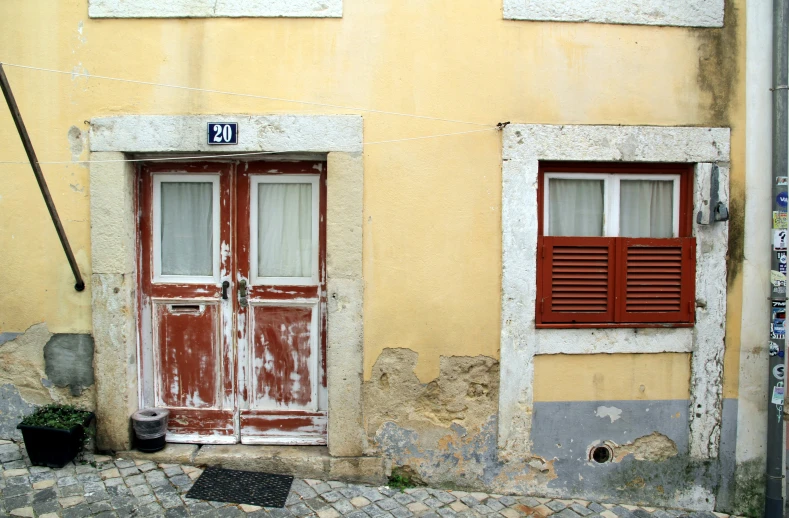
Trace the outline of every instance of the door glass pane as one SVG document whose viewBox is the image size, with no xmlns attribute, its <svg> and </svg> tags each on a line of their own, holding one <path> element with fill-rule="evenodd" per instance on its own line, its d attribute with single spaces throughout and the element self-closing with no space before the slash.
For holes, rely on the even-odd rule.
<svg viewBox="0 0 789 518">
<path fill-rule="evenodd" d="M 258 277 L 312 277 L 313 255 L 318 252 L 313 250 L 312 228 L 313 224 L 312 185 L 303 183 L 259 183 L 258 191 Z"/>
<path fill-rule="evenodd" d="M 213 202 L 212 182 L 161 182 L 161 274 L 169 275 L 213 276 Z"/>
<path fill-rule="evenodd" d="M 668 238 L 673 237 L 673 180 L 622 180 L 620 184 L 620 236 L 627 237 L 639 237 Z"/>
<path fill-rule="evenodd" d="M 603 236 L 604 212 L 604 180 L 582 180 L 549 178 L 549 233 L 553 236 Z"/>
</svg>

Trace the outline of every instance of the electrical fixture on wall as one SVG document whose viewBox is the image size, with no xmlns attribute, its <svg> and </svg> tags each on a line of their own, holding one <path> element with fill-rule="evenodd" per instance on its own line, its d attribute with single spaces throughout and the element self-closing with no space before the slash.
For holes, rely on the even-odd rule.
<svg viewBox="0 0 789 518">
<path fill-rule="evenodd" d="M 707 225 L 723 221 L 728 221 L 729 217 L 729 212 L 727 207 L 719 198 L 719 167 L 713 163 L 710 176 L 709 195 L 703 202 L 709 209 L 699 211 L 696 216 L 696 221 L 698 224 Z"/>
</svg>

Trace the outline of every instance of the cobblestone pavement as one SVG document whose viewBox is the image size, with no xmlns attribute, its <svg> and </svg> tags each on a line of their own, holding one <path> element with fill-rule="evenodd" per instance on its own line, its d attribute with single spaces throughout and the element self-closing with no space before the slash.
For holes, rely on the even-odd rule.
<svg viewBox="0 0 789 518">
<path fill-rule="evenodd" d="M 86 454 L 83 462 L 71 463 L 60 469 L 31 466 L 22 445 L 0 440 L 0 516 L 55 518 L 156 516 L 175 517 L 199 516 L 210 517 L 335 518 L 342 516 L 352 518 L 471 518 L 475 517 L 516 518 L 525 516 L 567 518 L 672 518 L 688 516 L 694 518 L 726 518 L 723 514 L 685 512 L 678 510 L 596 503 L 580 500 L 564 500 L 418 488 L 401 491 L 389 488 L 328 481 L 295 479 L 284 509 L 269 508 L 196 500 L 184 497 L 194 480 L 202 473 L 201 469 L 187 465 L 163 464 Z"/>
</svg>

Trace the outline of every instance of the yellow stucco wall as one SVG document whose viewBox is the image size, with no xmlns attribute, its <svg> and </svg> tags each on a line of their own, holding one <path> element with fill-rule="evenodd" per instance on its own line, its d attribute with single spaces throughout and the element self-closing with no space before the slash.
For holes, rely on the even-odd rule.
<svg viewBox="0 0 789 518">
<path fill-rule="evenodd" d="M 500 0 L 345 0 L 343 19 L 89 20 L 86 0 L 3 0 L 0 4 L 0 61 L 111 76 L 492 124 L 502 121 L 557 124 L 732 125 L 732 195 L 741 198 L 744 175 L 743 16 L 738 15 L 745 0 L 727 1 L 727 29 L 697 29 L 503 21 Z M 365 378 L 383 348 L 406 347 L 419 352 L 417 374 L 424 382 L 437 376 L 440 355 L 483 355 L 498 358 L 500 315 L 501 238 L 501 144 L 499 132 L 492 131 L 424 140 L 368 145 L 365 149 L 364 275 L 365 279 Z M 479 126 L 170 89 L 11 68 L 6 69 L 40 160 L 68 162 L 89 156 L 74 127 L 86 132 L 88 119 L 102 115 L 208 113 L 362 113 L 367 142 L 476 130 Z M 90 288 L 81 294 L 73 291 L 73 280 L 28 165 L 0 164 L 0 248 L 3 252 L 0 286 L 0 332 L 20 332 L 42 321 L 53 332 L 90 332 Z M 90 278 L 88 169 L 83 163 L 44 165 L 46 177 L 83 272 Z M 730 291 L 727 337 L 726 397 L 736 396 L 741 286 L 735 281 Z M 0 107 L 0 161 L 24 161 L 24 154 L 6 108 Z M 676 355 L 666 355 L 665 366 L 675 366 Z M 714 71 L 716 61 L 733 68 Z"/>
<path fill-rule="evenodd" d="M 534 401 L 594 401 L 617 400 L 669 400 L 688 399 L 690 395 L 690 353 L 661 353 L 653 354 L 545 355 L 535 357 Z"/>
</svg>

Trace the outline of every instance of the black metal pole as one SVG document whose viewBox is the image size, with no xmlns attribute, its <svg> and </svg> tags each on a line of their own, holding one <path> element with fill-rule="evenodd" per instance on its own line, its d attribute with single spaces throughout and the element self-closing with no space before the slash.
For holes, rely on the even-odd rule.
<svg viewBox="0 0 789 518">
<path fill-rule="evenodd" d="M 74 288 L 78 291 L 84 291 L 85 285 L 55 206 L 48 188 L 20 113 L 1 63 L 0 64 L 0 86 L 21 139 L 52 220 L 76 281 Z"/>
<path fill-rule="evenodd" d="M 781 518 L 784 512 L 783 487 L 783 454 L 785 447 L 783 414 L 785 382 L 784 368 L 786 347 L 784 324 L 786 299 L 785 262 L 783 272 L 779 255 L 786 254 L 786 232 L 785 215 L 787 211 L 787 178 L 789 148 L 789 76 L 789 0 L 773 0 L 773 67 L 772 170 L 773 243 L 771 251 L 771 333 L 768 380 L 768 425 L 767 430 L 765 518 Z"/>
</svg>

